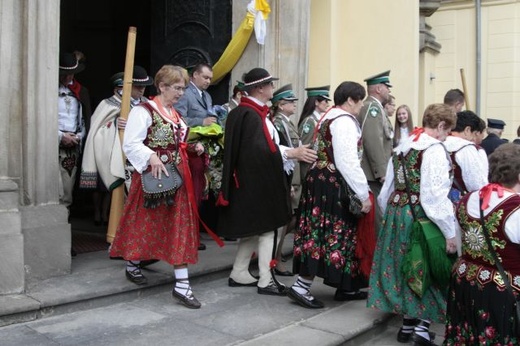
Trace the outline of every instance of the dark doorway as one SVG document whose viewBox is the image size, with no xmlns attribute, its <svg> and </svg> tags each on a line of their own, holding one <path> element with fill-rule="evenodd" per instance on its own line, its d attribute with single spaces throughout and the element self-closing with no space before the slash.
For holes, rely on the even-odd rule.
<svg viewBox="0 0 520 346">
<path fill-rule="evenodd" d="M 164 0 L 162 1 L 153 1 L 151 11 L 153 20 L 151 24 L 151 64 L 152 70 L 158 70 L 164 63 L 180 65 L 188 69 L 201 62 L 208 63 L 212 65 L 218 60 L 231 38 L 231 29 L 232 9 L 231 0 Z M 222 104 L 228 102 L 228 93 L 229 75 L 219 83 L 209 88 L 214 104 Z"/>
<path fill-rule="evenodd" d="M 218 60 L 231 38 L 232 0 L 155 0 L 151 1 L 133 0 L 92 0 L 88 1 L 74 0 L 62 0 L 60 10 L 60 51 L 71 52 L 77 50 L 83 52 L 86 58 L 86 70 L 76 75 L 76 79 L 89 90 L 93 111 L 102 99 L 110 97 L 112 90 L 109 80 L 114 73 L 123 71 L 125 62 L 128 28 L 134 25 L 137 29 L 135 63 L 142 66 L 153 76 L 162 65 L 168 63 L 189 67 L 200 61 L 204 61 L 213 64 Z M 71 221 L 73 230 L 86 231 L 92 229 L 94 210 L 92 203 L 92 193 L 75 188 L 74 204 L 71 207 Z M 215 104 L 222 104 L 228 101 L 229 75 L 217 84 L 209 89 Z M 153 87 L 147 91 L 148 96 L 154 95 Z"/>
</svg>

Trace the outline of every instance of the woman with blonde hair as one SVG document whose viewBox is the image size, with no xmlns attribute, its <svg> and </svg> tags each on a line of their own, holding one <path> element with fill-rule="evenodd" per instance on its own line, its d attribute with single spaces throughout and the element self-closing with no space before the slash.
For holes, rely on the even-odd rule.
<svg viewBox="0 0 520 346">
<path fill-rule="evenodd" d="M 148 102 L 135 107 L 130 112 L 125 131 L 123 143 L 123 151 L 134 168 L 130 190 L 115 238 L 111 246 L 110 253 L 111 257 L 121 257 L 127 260 L 126 278 L 137 285 L 147 284 L 147 280 L 141 272 L 140 260 L 158 259 L 172 264 L 174 268 L 175 282 L 171 295 L 188 308 L 198 309 L 202 306 L 194 296 L 189 283 L 187 264 L 197 264 L 198 257 L 199 234 L 196 202 L 194 197 L 193 184 L 188 164 L 188 151 L 193 151 L 200 155 L 204 149 L 200 143 L 187 145 L 188 127 L 173 107 L 183 94 L 189 79 L 186 70 L 178 66 L 164 65 L 155 76 L 155 84 L 158 95 Z M 155 179 L 174 174 L 165 168 L 169 165 L 175 165 L 184 182 L 173 195 L 151 195 L 143 191 L 142 176 L 149 171 Z"/>
<path fill-rule="evenodd" d="M 411 134 L 414 128 L 411 110 L 407 105 L 403 104 L 398 107 L 396 111 L 396 114 L 394 130 L 394 147 L 396 147 L 405 139 Z"/>
</svg>

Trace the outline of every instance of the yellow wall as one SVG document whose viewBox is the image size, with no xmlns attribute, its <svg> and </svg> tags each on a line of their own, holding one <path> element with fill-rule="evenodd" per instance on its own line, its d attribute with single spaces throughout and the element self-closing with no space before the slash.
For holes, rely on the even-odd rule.
<svg viewBox="0 0 520 346">
<path fill-rule="evenodd" d="M 520 72 L 520 5 L 518 1 L 508 0 L 490 0 L 482 2 L 482 22 L 481 33 L 482 37 L 481 66 L 480 115 L 483 119 L 492 118 L 503 119 L 507 123 L 503 137 L 512 140 L 516 137 L 516 130 L 520 123 L 520 117 L 516 116 L 520 109 L 520 86 L 519 82 Z M 437 38 L 438 42 L 442 44 L 441 54 L 437 57 L 436 66 L 436 97 L 441 99 L 447 89 L 455 87 L 462 88 L 458 71 L 461 67 L 465 69 L 469 100 L 468 109 L 476 110 L 476 9 L 473 1 L 459 1 L 445 4 L 427 20 L 432 26 L 432 32 Z"/>
<path fill-rule="evenodd" d="M 419 81 L 419 2 L 407 0 L 311 0 L 311 15 L 309 53 L 308 86 L 317 86 L 330 83 L 332 93 L 339 83 L 346 80 L 356 81 L 364 85 L 364 79 L 370 76 L 391 69 L 390 80 L 393 85 L 392 92 L 396 98 L 396 104 L 408 104 L 416 118 L 418 109 Z"/>
</svg>

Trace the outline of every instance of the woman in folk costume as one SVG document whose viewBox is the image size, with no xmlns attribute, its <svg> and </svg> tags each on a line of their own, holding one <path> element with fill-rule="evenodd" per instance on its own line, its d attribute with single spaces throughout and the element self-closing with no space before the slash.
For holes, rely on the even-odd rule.
<svg viewBox="0 0 520 346">
<path fill-rule="evenodd" d="M 302 144 L 307 145 L 312 143 L 315 128 L 322 115 L 328 110 L 331 99 L 329 97 L 329 91 L 330 87 L 328 84 L 327 86 L 313 87 L 306 88 L 307 93 L 307 97 L 302 110 L 298 124 L 298 130 Z M 310 164 L 300 163 L 300 171 L 301 183 L 303 184 L 306 175 L 310 167 Z"/>
<path fill-rule="evenodd" d="M 118 131 L 120 129 L 125 130 L 126 120 L 120 118 L 123 82 L 123 71 L 113 75 L 110 79 L 115 93 L 110 97 L 101 101 L 92 115 L 90 131 L 87 137 L 83 155 L 82 168 L 80 178 L 80 188 L 89 189 L 97 189 L 94 194 L 95 222 L 108 220 L 108 213 L 110 196 L 107 191 L 111 191 L 124 182 L 129 189 L 130 179 L 126 182 L 125 177 L 130 178 L 131 171 L 126 171 Z M 136 65 L 133 69 L 131 96 L 130 104 L 132 108 L 140 103 L 149 101 L 143 95 L 146 87 L 153 84 L 153 78 L 149 76 L 144 68 Z"/>
<path fill-rule="evenodd" d="M 519 322 L 514 305 L 520 293 L 520 146 L 512 143 L 499 146 L 489 158 L 490 164 L 490 183 L 478 191 L 472 192 L 462 198 L 457 208 L 456 214 L 462 230 L 462 255 L 453 268 L 448 299 L 444 345 L 519 345 L 520 336 L 515 328 Z M 496 253 L 516 297 L 512 293 L 503 279 L 497 267 L 492 251 Z M 485 228 L 481 224 L 481 209 L 483 213 Z M 493 249 L 489 248 L 486 235 L 493 245 Z"/>
<path fill-rule="evenodd" d="M 420 219 L 428 218 L 438 226 L 446 239 L 446 252 L 456 253 L 455 228 L 455 218 L 453 206 L 448 196 L 452 184 L 450 177 L 451 164 L 449 156 L 442 143 L 456 122 L 456 115 L 452 108 L 443 104 L 432 104 L 426 108 L 423 118 L 423 128 L 415 129 L 411 136 L 395 149 L 392 158 L 389 162 L 384 185 L 378 200 L 379 204 L 384 212 L 383 222 L 378 237 L 370 279 L 369 297 L 367 305 L 385 311 L 403 315 L 403 325 L 398 334 L 397 340 L 406 344 L 412 337 L 416 345 L 431 345 L 429 326 L 431 321 L 444 322 L 446 301 L 444 293 L 434 284 L 429 287 L 421 298 L 412 291 L 402 271 L 403 260 L 411 245 L 412 228 L 413 218 L 410 207 L 410 200 L 414 207 L 415 215 Z M 408 182 L 411 196 L 408 196 L 405 175 Z"/>
<path fill-rule="evenodd" d="M 355 254 L 358 240 L 357 226 L 358 220 L 338 198 L 339 182 L 340 174 L 362 202 L 362 211 L 366 213 L 371 210 L 368 182 L 360 166 L 361 130 L 356 118 L 362 106 L 367 91 L 360 84 L 353 82 L 344 82 L 339 85 L 334 94 L 335 106 L 325 114 L 318 125 L 317 140 L 318 159 L 311 167 L 303 186 L 299 209 L 299 215 L 294 241 L 294 249 L 293 270 L 300 275 L 288 292 L 289 297 L 306 308 L 323 308 L 323 303 L 311 295 L 310 288 L 315 276 L 323 278 L 324 283 L 337 288 L 334 300 L 354 300 L 366 298 L 366 293 L 358 290 L 366 285 L 366 279 L 360 271 L 360 261 Z"/>
<path fill-rule="evenodd" d="M 129 161 L 135 169 L 129 193 L 116 235 L 110 250 L 110 257 L 121 257 L 127 260 L 126 277 L 135 284 L 143 284 L 147 282 L 140 269 L 139 260 L 156 259 L 166 261 L 174 266 L 175 284 L 171 295 L 189 308 L 200 308 L 201 304 L 194 296 L 189 283 L 187 264 L 196 264 L 198 259 L 199 224 L 193 190 L 193 186 L 187 160 L 187 150 L 195 151 L 200 155 L 204 151 L 200 143 L 188 146 L 186 142 L 188 134 L 188 127 L 173 107 L 182 95 L 189 80 L 187 73 L 183 68 L 166 64 L 155 75 L 155 84 L 158 94 L 155 98 L 132 109 L 127 120 L 123 144 L 123 149 Z M 158 200 L 154 198 L 153 203 L 159 203 L 153 208 L 145 207 L 145 203 L 149 206 L 148 196 L 144 194 L 140 174 L 150 170 L 155 178 L 168 174 L 165 165 L 169 163 L 176 165 L 183 179 L 183 185 L 175 192 L 173 204 L 164 197 Z"/>
</svg>

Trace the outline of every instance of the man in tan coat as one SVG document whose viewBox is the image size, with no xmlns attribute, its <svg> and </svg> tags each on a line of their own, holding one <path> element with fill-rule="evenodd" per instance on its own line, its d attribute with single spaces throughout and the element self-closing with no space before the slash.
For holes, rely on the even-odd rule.
<svg viewBox="0 0 520 346">
<path fill-rule="evenodd" d="M 393 141 L 394 134 L 392 125 L 384 109 L 384 105 L 389 101 L 390 89 L 392 86 L 389 81 L 389 77 L 390 71 L 386 71 L 366 79 L 368 96 L 358 116 L 358 120 L 362 128 L 363 153 L 361 165 L 369 184 L 370 188 L 374 195 L 376 201 L 381 190 L 385 177 L 387 165 L 392 153 Z M 382 217 L 381 210 L 376 206 L 375 226 L 377 231 L 379 229 Z"/>
</svg>

